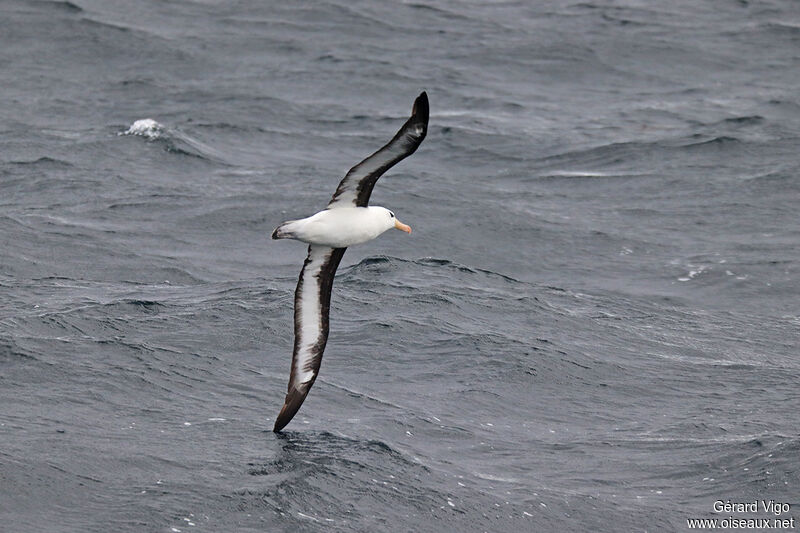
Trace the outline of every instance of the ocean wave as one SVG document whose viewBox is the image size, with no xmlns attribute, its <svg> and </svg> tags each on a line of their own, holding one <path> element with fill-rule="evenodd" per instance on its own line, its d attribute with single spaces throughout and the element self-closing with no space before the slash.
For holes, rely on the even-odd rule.
<svg viewBox="0 0 800 533">
<path fill-rule="evenodd" d="M 751 115 L 747 116 L 742 116 L 736 117 L 726 118 L 723 122 L 728 124 L 743 125 L 751 125 L 762 124 L 765 120 L 763 116 L 759 115 Z"/>
<path fill-rule="evenodd" d="M 667 163 L 660 162 L 654 167 L 654 161 L 669 161 L 672 157 L 687 160 L 695 159 L 699 162 L 714 161 L 719 157 L 721 152 L 727 152 L 733 157 L 742 157 L 742 147 L 756 144 L 729 134 L 711 134 L 695 133 L 685 136 L 664 138 L 650 141 L 636 141 L 611 143 L 589 148 L 583 148 L 543 157 L 535 161 L 536 177 L 552 179 L 597 178 L 632 179 L 649 176 Z M 752 124 L 746 119 L 741 122 L 729 123 L 733 127 Z"/>
<path fill-rule="evenodd" d="M 13 165 L 24 166 L 42 166 L 46 168 L 58 168 L 62 169 L 74 167 L 74 165 L 70 162 L 62 159 L 54 158 L 48 156 L 44 156 L 33 160 L 10 161 L 9 163 Z"/>
<path fill-rule="evenodd" d="M 119 132 L 117 136 L 132 136 L 141 137 L 150 142 L 161 143 L 166 151 L 172 153 L 220 163 L 227 163 L 226 159 L 220 151 L 176 129 L 167 127 L 155 120 L 150 118 L 135 120 L 126 130 Z"/>
<path fill-rule="evenodd" d="M 723 146 L 727 147 L 729 145 L 740 144 L 741 140 L 735 137 L 726 135 L 714 136 L 710 138 L 703 135 L 697 134 L 692 136 L 692 140 L 682 146 L 692 148 L 696 147 L 719 146 Z"/>
<path fill-rule="evenodd" d="M 344 279 L 352 278 L 362 272 L 383 272 L 393 270 L 404 264 L 433 269 L 439 272 L 444 271 L 457 271 L 463 273 L 474 274 L 499 278 L 510 283 L 522 283 L 511 276 L 485 269 L 471 267 L 457 263 L 447 259 L 428 257 L 416 259 L 406 259 L 384 255 L 366 257 L 358 263 L 342 270 L 342 275 Z"/>
<path fill-rule="evenodd" d="M 26 360 L 36 360 L 36 357 L 30 352 L 21 348 L 18 344 L 11 339 L 4 339 L 0 338 L 0 364 L 5 365 Z"/>
<path fill-rule="evenodd" d="M 84 12 L 84 9 L 72 2 L 64 0 L 65 1 L 51 0 L 38 1 L 37 4 L 68 12 L 73 13 L 80 13 Z"/>
</svg>

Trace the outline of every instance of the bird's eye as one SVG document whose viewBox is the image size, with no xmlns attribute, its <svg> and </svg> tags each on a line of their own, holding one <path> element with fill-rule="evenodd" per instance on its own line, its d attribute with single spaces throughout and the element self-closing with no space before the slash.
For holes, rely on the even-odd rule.
<svg viewBox="0 0 800 533">
<path fill-rule="evenodd" d="M 394 213 L 390 211 L 390 217 L 393 218 L 395 217 L 395 214 Z"/>
</svg>

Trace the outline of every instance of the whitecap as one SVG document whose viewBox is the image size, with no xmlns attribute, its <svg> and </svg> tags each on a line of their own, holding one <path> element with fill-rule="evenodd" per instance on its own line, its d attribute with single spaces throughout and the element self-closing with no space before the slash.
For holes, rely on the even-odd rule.
<svg viewBox="0 0 800 533">
<path fill-rule="evenodd" d="M 152 119 L 147 118 L 145 119 L 136 120 L 126 131 L 120 133 L 119 135 L 133 135 L 142 136 L 150 140 L 158 139 L 162 134 L 164 130 L 164 126 Z"/>
</svg>

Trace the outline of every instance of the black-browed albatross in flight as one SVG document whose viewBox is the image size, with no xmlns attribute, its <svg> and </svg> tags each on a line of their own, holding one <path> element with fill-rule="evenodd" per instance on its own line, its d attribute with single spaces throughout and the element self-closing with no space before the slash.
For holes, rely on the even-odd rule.
<svg viewBox="0 0 800 533">
<path fill-rule="evenodd" d="M 299 278 L 295 293 L 294 328 L 295 338 L 288 390 L 284 404 L 275 422 L 274 431 L 278 432 L 288 424 L 299 409 L 317 377 L 329 330 L 329 309 L 332 285 L 336 270 L 347 247 L 372 240 L 393 227 L 411 234 L 411 228 L 397 220 L 394 213 L 383 207 L 367 206 L 374 184 L 387 170 L 403 159 L 415 152 L 426 136 L 429 113 L 427 94 L 423 91 L 414 102 L 411 116 L 388 144 L 352 168 L 340 183 L 327 208 L 307 218 L 285 222 L 272 233 L 272 239 L 293 239 L 309 243 L 308 254 Z"/>
</svg>

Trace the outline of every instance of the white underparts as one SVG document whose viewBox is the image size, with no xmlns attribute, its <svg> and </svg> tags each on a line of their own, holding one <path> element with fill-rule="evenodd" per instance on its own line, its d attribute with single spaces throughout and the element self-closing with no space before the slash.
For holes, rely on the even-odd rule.
<svg viewBox="0 0 800 533">
<path fill-rule="evenodd" d="M 337 248 L 343 248 L 366 242 L 375 238 L 384 232 L 394 227 L 394 219 L 386 208 L 374 206 L 368 207 L 341 207 L 323 210 L 310 217 L 287 223 L 283 229 L 290 237 L 303 242 Z"/>
</svg>

